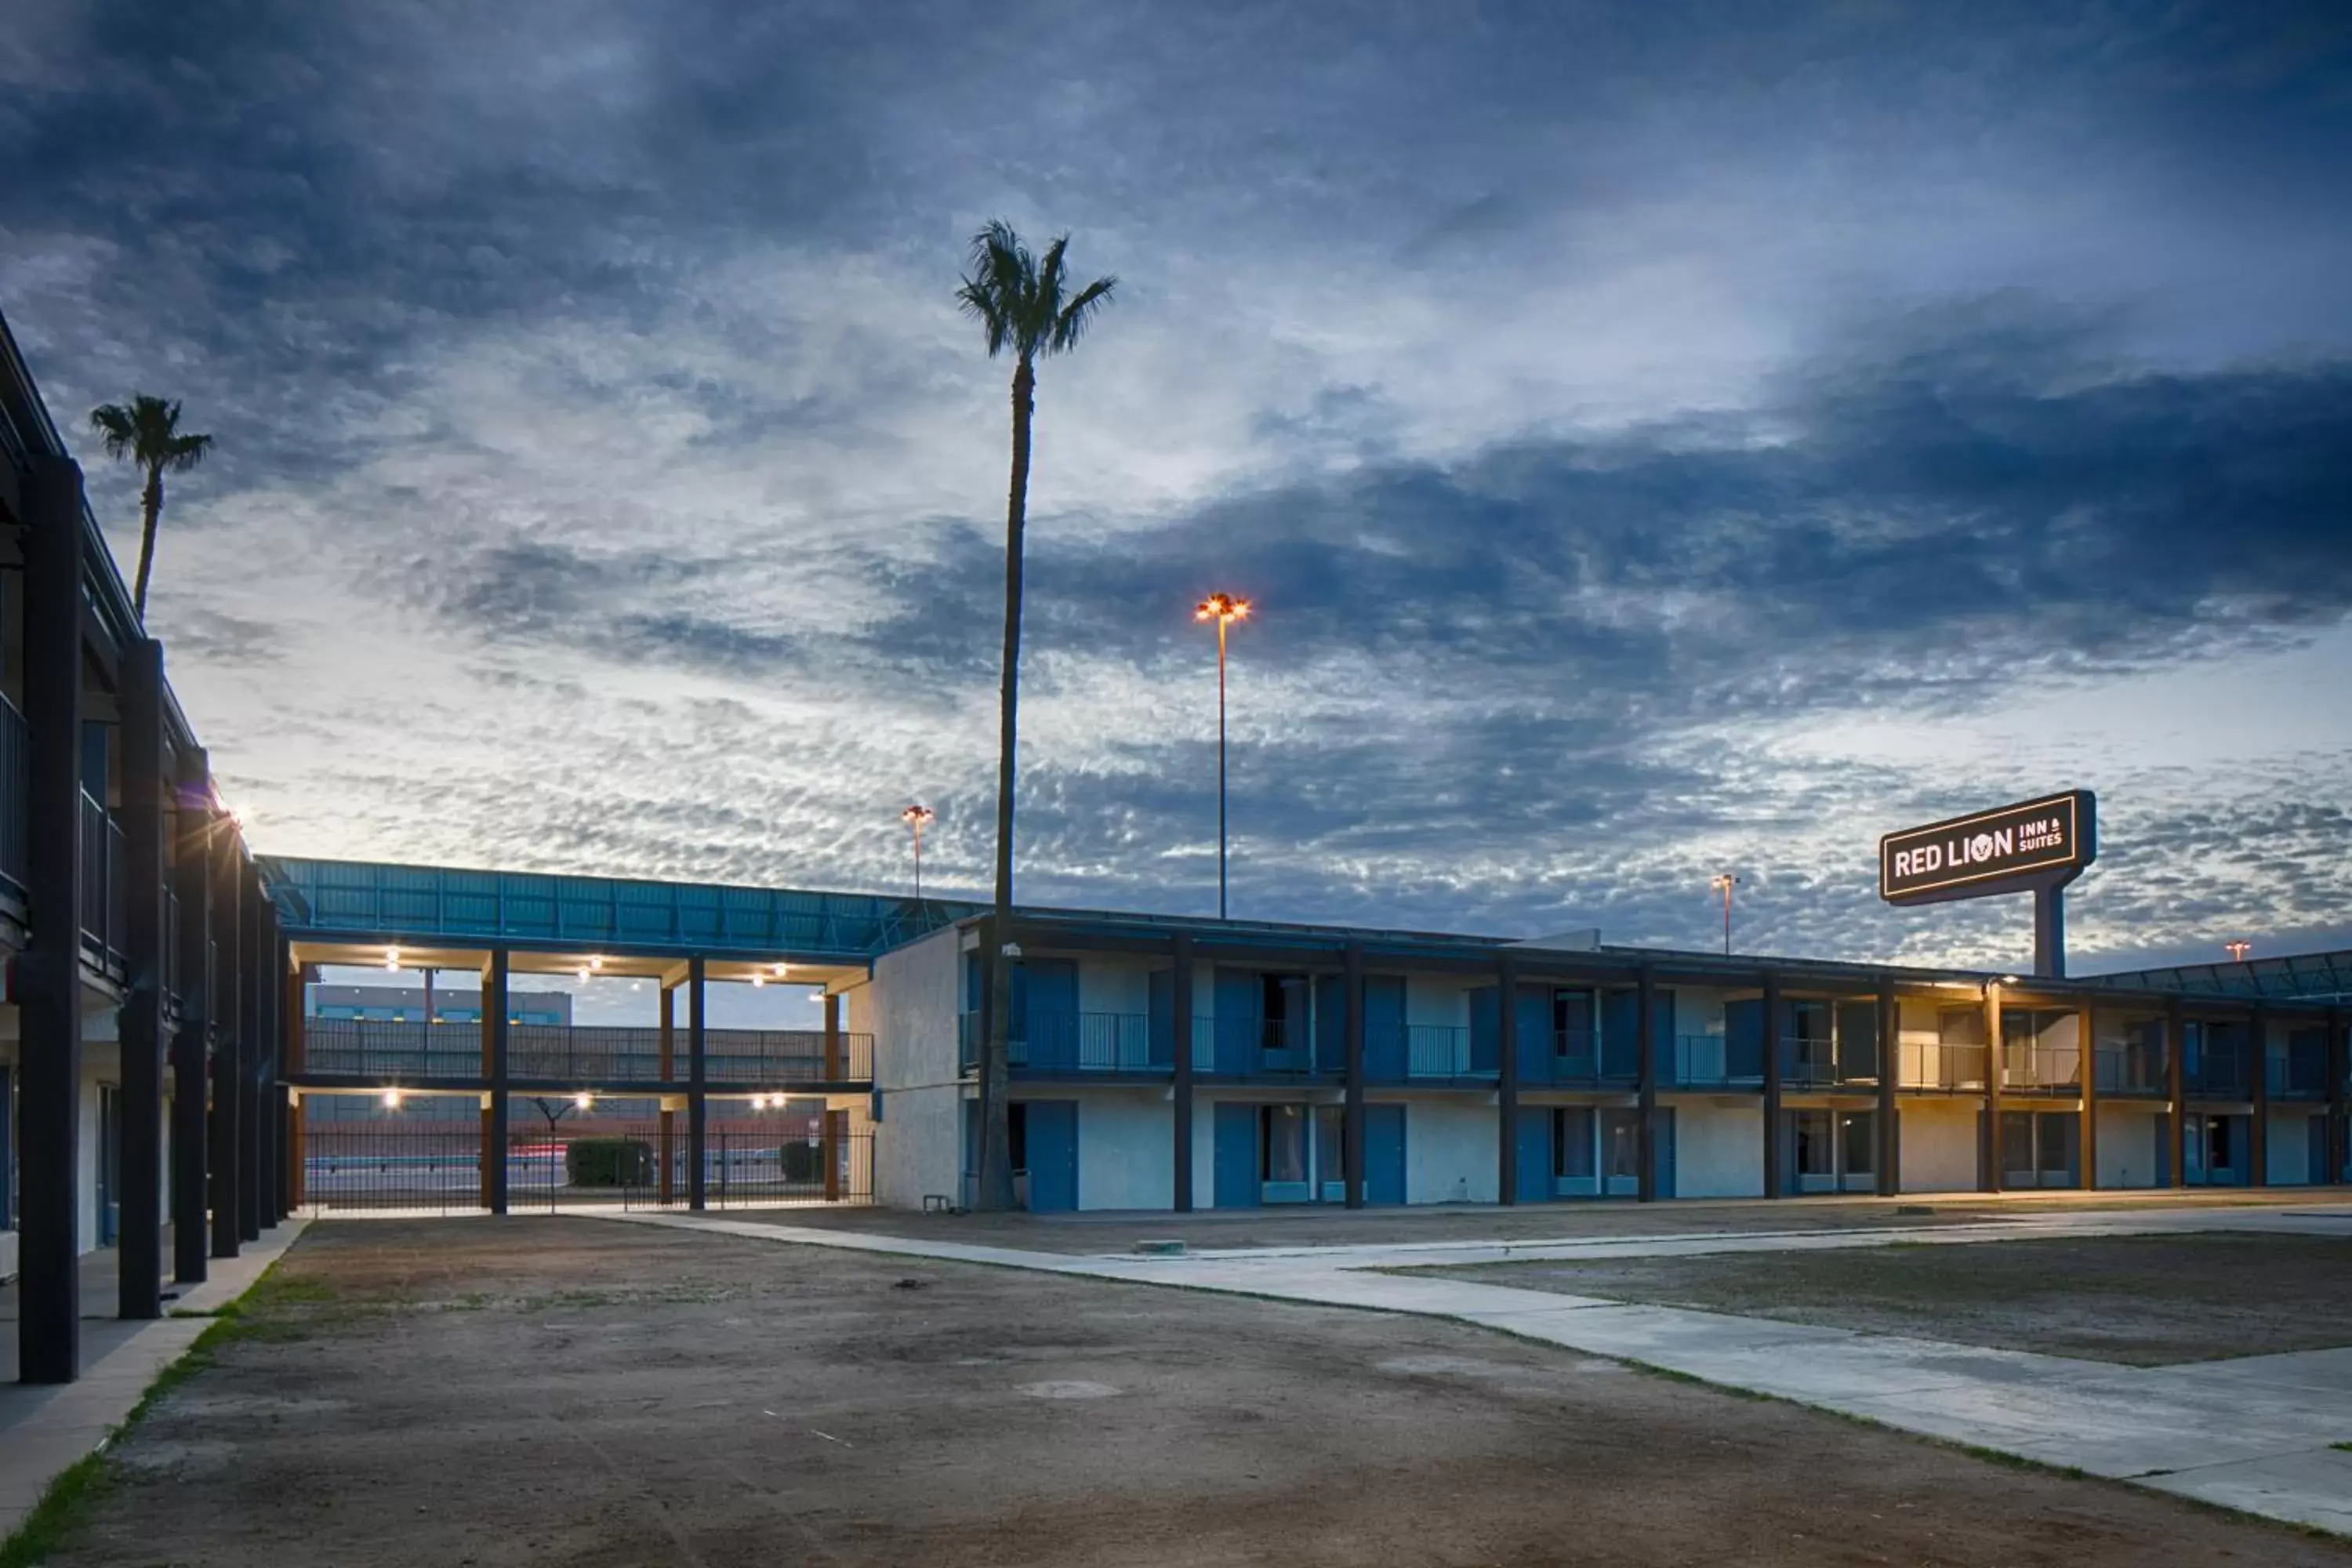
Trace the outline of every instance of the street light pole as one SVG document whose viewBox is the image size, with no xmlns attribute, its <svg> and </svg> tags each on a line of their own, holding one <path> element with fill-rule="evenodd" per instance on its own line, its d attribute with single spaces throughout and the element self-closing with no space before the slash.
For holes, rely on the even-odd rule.
<svg viewBox="0 0 2352 1568">
<path fill-rule="evenodd" d="M 1222 592 L 1212 594 L 1195 607 L 1196 621 L 1215 621 L 1217 629 L 1219 717 L 1219 769 L 1218 790 L 1219 817 L 1219 920 L 1227 918 L 1227 749 L 1226 728 L 1226 658 L 1227 627 L 1233 622 L 1246 618 L 1252 608 L 1250 602 Z"/>
<path fill-rule="evenodd" d="M 1711 886 L 1721 893 L 1723 907 L 1723 951 L 1726 957 L 1731 953 L 1731 921 L 1732 889 L 1740 878 L 1731 873 L 1722 873 L 1712 878 Z"/>
<path fill-rule="evenodd" d="M 935 814 L 929 808 L 919 804 L 908 805 L 901 813 L 902 819 L 909 825 L 913 835 L 914 879 L 914 896 L 919 901 L 921 898 L 921 838 L 924 826 L 933 819 Z"/>
</svg>

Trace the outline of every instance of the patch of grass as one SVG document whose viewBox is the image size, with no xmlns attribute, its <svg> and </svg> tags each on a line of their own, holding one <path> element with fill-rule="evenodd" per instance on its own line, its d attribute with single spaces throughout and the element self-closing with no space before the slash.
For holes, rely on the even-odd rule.
<svg viewBox="0 0 2352 1568">
<path fill-rule="evenodd" d="M 111 1485 L 111 1474 L 103 1447 L 84 1457 L 52 1479 L 16 1530 L 0 1543 L 0 1568 L 35 1568 L 58 1550 Z"/>
<path fill-rule="evenodd" d="M 2352 1441 L 2344 1441 L 2332 1444 L 2331 1447 L 2337 1450 L 2352 1452 Z"/>
<path fill-rule="evenodd" d="M 160 1371 L 122 1421 L 110 1431 L 98 1447 L 54 1477 L 15 1531 L 0 1542 L 0 1568 L 36 1568 L 61 1547 L 115 1482 L 110 1453 L 170 1393 L 215 1363 L 220 1348 L 236 1340 L 291 1337 L 268 1319 L 256 1319 L 234 1301 L 209 1311 L 175 1311 L 169 1316 L 211 1320 L 182 1354 Z M 280 1256 L 247 1292 L 246 1302 L 265 1305 L 275 1300 L 316 1300 L 332 1299 L 333 1291 L 315 1281 L 294 1279 L 271 1280 Z"/>
</svg>

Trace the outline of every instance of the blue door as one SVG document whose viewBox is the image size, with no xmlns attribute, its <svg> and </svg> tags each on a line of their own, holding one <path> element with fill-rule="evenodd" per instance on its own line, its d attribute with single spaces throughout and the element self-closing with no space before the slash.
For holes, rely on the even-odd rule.
<svg viewBox="0 0 2352 1568">
<path fill-rule="evenodd" d="M 1328 974 L 1316 977 L 1314 984 L 1314 1071 L 1326 1074 L 1342 1074 L 1345 1070 L 1345 977 Z"/>
<path fill-rule="evenodd" d="M 1519 1079 L 1523 1083 L 1541 1084 L 1551 1081 L 1554 1058 L 1552 993 L 1549 987 L 1526 985 L 1518 986 L 1514 1005 Z"/>
<path fill-rule="evenodd" d="M 1760 1080 L 1763 1073 L 1763 1046 L 1762 1005 L 1760 999 L 1733 1000 L 1726 1004 L 1726 1075 L 1732 1080 Z"/>
<path fill-rule="evenodd" d="M 1214 974 L 1215 1020 L 1215 1071 L 1239 1077 L 1255 1069 L 1258 1043 L 1263 1034 L 1263 1001 L 1261 978 L 1256 973 L 1219 966 Z"/>
<path fill-rule="evenodd" d="M 1406 1109 L 1405 1105 L 1376 1104 L 1365 1106 L 1365 1199 L 1369 1205 L 1402 1205 L 1406 1200 L 1405 1170 Z"/>
<path fill-rule="evenodd" d="M 1485 986 L 1470 992 L 1469 1068 L 1473 1073 L 1498 1071 L 1499 1061 L 1498 1002 L 1499 987 Z"/>
<path fill-rule="evenodd" d="M 1076 1101 L 1032 1100 L 1024 1103 L 1025 1122 L 1024 1154 L 1029 1179 L 1029 1207 L 1032 1212 L 1068 1212 L 1078 1207 L 1077 1163 L 1077 1105 Z"/>
<path fill-rule="evenodd" d="M 1517 1201 L 1524 1203 L 1545 1201 L 1553 1197 L 1552 1110 L 1541 1107 L 1518 1108 L 1514 1152 Z"/>
<path fill-rule="evenodd" d="M 1652 1146 L 1654 1196 L 1660 1200 L 1675 1196 L 1675 1111 L 1672 1106 L 1657 1108 L 1654 1112 Z"/>
<path fill-rule="evenodd" d="M 1213 1205 L 1219 1209 L 1259 1205 L 1258 1108 L 1254 1104 L 1216 1102 L 1213 1107 Z"/>
<path fill-rule="evenodd" d="M 1067 1069 L 1078 1067 L 1078 988 L 1076 962 L 1067 958 L 1035 958 L 1023 961 L 1018 972 L 1026 983 L 1014 993 L 1022 1001 L 1029 1067 Z"/>
<path fill-rule="evenodd" d="M 1365 981 L 1365 1072 L 1371 1081 L 1401 1082 L 1408 1077 L 1406 1012 L 1406 982 L 1402 976 L 1368 976 Z"/>
<path fill-rule="evenodd" d="M 1615 989 L 1603 994 L 1601 1009 L 1601 1037 L 1600 1046 L 1600 1072 L 1605 1078 L 1630 1081 L 1638 1076 L 1639 1061 L 1638 1021 L 1638 1000 L 1634 991 Z"/>
</svg>

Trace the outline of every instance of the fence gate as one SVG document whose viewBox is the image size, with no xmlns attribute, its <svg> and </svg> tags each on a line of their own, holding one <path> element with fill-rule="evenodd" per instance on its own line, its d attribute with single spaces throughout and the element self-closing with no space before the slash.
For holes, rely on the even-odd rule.
<svg viewBox="0 0 2352 1568">
<path fill-rule="evenodd" d="M 302 1100 L 300 1159 L 303 1205 L 310 1212 L 400 1211 L 434 1215 L 480 1212 L 482 1170 L 480 1119 L 474 1097 L 412 1097 L 392 1105 L 379 1098 L 312 1094 Z"/>
</svg>

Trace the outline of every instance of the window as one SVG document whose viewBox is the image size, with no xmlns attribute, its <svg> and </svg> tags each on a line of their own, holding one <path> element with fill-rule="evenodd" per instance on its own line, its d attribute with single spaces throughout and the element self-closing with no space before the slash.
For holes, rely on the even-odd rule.
<svg viewBox="0 0 2352 1568">
<path fill-rule="evenodd" d="M 1795 1173 L 1801 1177 L 1834 1177 L 1834 1152 L 1832 1142 L 1832 1114 L 1825 1110 L 1801 1110 L 1794 1113 L 1794 1141 Z"/>
<path fill-rule="evenodd" d="M 1559 989 L 1553 994 L 1552 1018 L 1555 1054 L 1566 1058 L 1591 1058 L 1595 1055 L 1594 1039 L 1595 994 L 1588 989 Z"/>
<path fill-rule="evenodd" d="M 1602 1113 L 1601 1127 L 1607 1176 L 1614 1181 L 1619 1179 L 1638 1181 L 1640 1173 L 1638 1123 L 1639 1110 L 1611 1108 Z"/>
<path fill-rule="evenodd" d="M 1590 1107 L 1563 1107 L 1554 1112 L 1553 1143 L 1555 1177 L 1591 1180 L 1595 1174 L 1594 1110 Z"/>
<path fill-rule="evenodd" d="M 1306 1107 L 1297 1105 L 1267 1106 L 1262 1110 L 1261 1180 L 1266 1183 L 1305 1184 L 1308 1179 Z"/>
<path fill-rule="evenodd" d="M 1276 1050 L 1307 1045 L 1308 1038 L 1307 979 L 1303 975 L 1269 973 L 1260 975 L 1260 1004 L 1263 1049 Z"/>
</svg>

